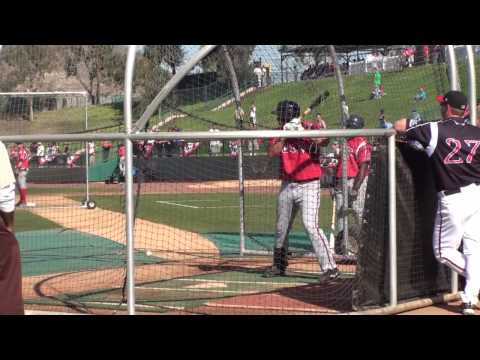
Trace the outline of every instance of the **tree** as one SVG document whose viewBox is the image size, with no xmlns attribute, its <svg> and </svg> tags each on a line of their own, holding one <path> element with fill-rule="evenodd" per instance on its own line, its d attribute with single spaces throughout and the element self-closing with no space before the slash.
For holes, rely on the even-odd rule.
<svg viewBox="0 0 480 360">
<path fill-rule="evenodd" d="M 121 52 L 115 51 L 114 45 L 70 45 L 65 48 L 65 73 L 69 76 L 75 76 L 83 87 L 89 94 L 92 104 L 99 104 L 102 91 L 102 85 L 109 83 L 115 83 L 119 84 L 123 82 L 123 75 L 125 60 L 125 54 Z"/>
<path fill-rule="evenodd" d="M 38 91 L 42 84 L 45 74 L 55 68 L 60 60 L 57 46 L 41 45 L 9 45 L 2 48 L 2 58 L 3 66 L 9 70 L 2 82 L 2 88 L 8 91 L 16 90 L 30 92 Z M 29 120 L 33 122 L 33 98 L 28 97 L 27 102 L 29 110 Z"/>
<path fill-rule="evenodd" d="M 249 82 L 253 79 L 253 69 L 250 61 L 256 45 L 228 45 L 227 48 L 232 59 L 233 65 L 238 79 L 239 85 Z M 230 84 L 230 77 L 222 48 L 219 45 L 210 55 L 206 57 L 202 63 L 202 69 L 205 71 L 213 71 L 217 73 L 218 81 L 223 83 Z"/>
<path fill-rule="evenodd" d="M 135 107 L 135 114 L 137 115 L 146 108 L 160 91 L 166 83 L 176 72 L 176 68 L 183 62 L 184 56 L 184 52 L 181 45 L 146 45 L 143 50 L 143 53 L 137 56 L 135 69 L 136 74 L 135 79 L 134 86 L 137 92 L 142 91 L 141 99 Z M 170 95 L 166 102 L 174 102 L 174 95 Z"/>
</svg>

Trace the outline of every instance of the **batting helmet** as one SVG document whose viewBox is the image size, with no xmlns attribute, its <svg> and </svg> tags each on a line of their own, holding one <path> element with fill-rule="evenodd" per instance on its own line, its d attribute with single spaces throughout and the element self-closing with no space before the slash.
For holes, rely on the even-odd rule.
<svg viewBox="0 0 480 360">
<path fill-rule="evenodd" d="M 361 116 L 357 115 L 350 115 L 350 116 L 346 121 L 345 125 L 347 129 L 361 129 L 363 128 L 365 123 L 363 118 Z"/>
<path fill-rule="evenodd" d="M 287 100 L 285 100 L 278 103 L 277 108 L 277 109 L 272 113 L 277 115 L 277 118 L 280 122 L 285 123 L 290 121 L 295 118 L 298 118 L 300 115 L 300 106 L 295 102 Z"/>
</svg>

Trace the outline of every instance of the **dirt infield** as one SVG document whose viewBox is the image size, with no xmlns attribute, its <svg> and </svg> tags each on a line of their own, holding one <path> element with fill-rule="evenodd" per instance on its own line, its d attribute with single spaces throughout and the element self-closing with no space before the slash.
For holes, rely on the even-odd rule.
<svg viewBox="0 0 480 360">
<path fill-rule="evenodd" d="M 141 194 L 165 194 L 188 193 L 206 193 L 210 192 L 221 193 L 239 193 L 239 182 L 236 180 L 230 180 L 226 181 L 217 181 L 167 182 L 147 182 L 141 184 Z M 243 183 L 246 191 L 258 193 L 277 193 L 281 184 L 281 180 L 264 179 L 266 180 L 247 180 Z M 90 183 L 90 191 L 95 194 L 104 195 L 119 195 L 124 193 L 124 189 L 123 184 Z M 54 189 L 63 185 L 59 184 L 32 184 L 28 186 L 32 189 Z M 70 189 L 84 189 L 86 184 L 65 184 L 64 187 Z M 330 194 L 329 189 L 322 189 L 322 194 Z M 134 184 L 135 190 L 138 184 Z"/>
<path fill-rule="evenodd" d="M 98 208 L 90 210 L 81 207 L 79 202 L 60 196 L 30 196 L 31 201 L 41 206 L 31 208 L 31 212 L 56 223 L 65 228 L 105 238 L 126 245 L 125 224 L 125 216 L 120 213 Z M 189 257 L 186 253 L 206 253 L 219 256 L 218 250 L 212 242 L 198 234 L 141 219 L 136 219 L 135 226 L 135 248 L 149 250 L 154 254 L 165 259 L 184 259 Z M 59 208 L 54 206 L 61 204 Z M 55 205 L 50 207 L 47 205 Z"/>
</svg>

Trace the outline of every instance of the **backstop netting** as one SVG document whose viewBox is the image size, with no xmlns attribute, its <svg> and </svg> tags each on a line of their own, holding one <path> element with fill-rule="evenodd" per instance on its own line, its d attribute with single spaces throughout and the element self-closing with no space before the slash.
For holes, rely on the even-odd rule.
<svg viewBox="0 0 480 360">
<path fill-rule="evenodd" d="M 276 236 L 278 197 L 281 187 L 278 158 L 267 157 L 268 138 L 225 140 L 216 136 L 218 130 L 275 129 L 279 126 L 273 111 L 279 101 L 288 99 L 299 103 L 303 112 L 315 99 L 320 99 L 304 120 L 312 124 L 325 122 L 328 128 L 341 128 L 340 99 L 330 56 L 325 46 L 234 45 L 226 47 L 233 63 L 240 93 L 240 104 L 236 104 L 224 48 L 220 45 L 198 62 L 145 120 L 144 115 L 154 99 L 198 52 L 202 45 L 144 45 L 137 48 L 133 94 L 134 121 L 146 138 L 134 142 L 135 270 L 136 311 L 148 313 L 195 314 L 319 314 L 340 313 L 385 305 L 388 298 L 388 280 L 387 171 L 385 140 L 379 137 L 367 139 L 373 147 L 371 173 L 366 188 L 364 216 L 352 232 L 354 247 L 344 251 L 335 246 L 338 233 L 338 214 L 334 204 L 334 179 L 338 156 L 337 145 L 342 139 L 330 139 L 330 145 L 314 151 L 315 157 L 322 165 L 322 175 L 314 192 L 320 198 L 320 206 L 309 202 L 303 211 L 311 216 L 305 222 L 300 211 L 292 224 L 287 252 L 288 266 L 285 276 L 265 277 L 265 272 L 271 267 Z M 18 209 L 16 231 L 22 250 L 25 300 L 29 308 L 92 313 L 112 313 L 126 310 L 126 256 L 124 179 L 121 142 L 99 141 L 90 145 L 80 142 L 65 143 L 74 155 L 64 162 L 40 165 L 32 156 L 29 177 L 29 200 L 37 206 Z M 0 55 L 0 66 L 9 71 L 0 84 L 5 92 L 36 91 L 62 91 L 46 84 L 37 76 L 33 88 L 26 77 L 14 77 L 16 64 L 29 64 L 29 57 L 51 56 L 56 68 L 42 68 L 45 74 L 56 73 L 55 84 L 62 83 L 61 79 L 75 77 L 80 87 L 90 69 L 87 57 L 105 65 L 98 87 L 87 87 L 89 129 L 64 108 L 39 106 L 31 121 L 28 100 L 17 100 L 28 118 L 5 115 L 5 121 L 14 124 L 8 134 L 121 132 L 123 115 L 120 85 L 123 79 L 118 70 L 125 64 L 125 48 L 118 46 L 82 46 L 76 47 L 4 47 Z M 370 55 L 383 49 L 379 44 L 378 49 L 337 48 L 345 80 L 345 90 L 350 113 L 357 112 L 366 119 L 368 128 L 377 127 L 377 116 L 382 107 L 388 121 L 408 114 L 413 106 L 429 119 L 435 115 L 433 101 L 437 86 L 448 88 L 445 63 L 425 64 L 413 62 L 411 67 L 394 54 L 397 48 L 388 49 L 391 58 L 384 60 L 384 95 L 370 99 L 374 74 Z M 435 266 L 427 239 L 429 219 L 423 218 L 427 201 L 408 153 L 398 152 L 397 174 L 403 178 L 396 189 L 407 197 L 398 199 L 399 229 L 410 228 L 399 239 L 399 300 L 404 301 L 446 291 L 444 268 Z M 322 268 L 317 259 L 303 222 L 313 225 L 321 241 L 327 241 L 340 271 L 339 278 L 320 283 Z M 212 135 L 210 139 L 182 140 L 182 131 L 203 131 Z M 148 139 L 148 133 L 172 132 L 167 140 Z M 89 182 L 88 197 L 95 202 L 95 208 L 84 207 L 86 178 Z M 426 84 L 427 99 L 413 100 L 419 87 Z M 63 120 L 40 123 L 48 111 L 50 118 Z M 86 172 L 85 152 L 89 154 L 89 166 Z"/>
</svg>

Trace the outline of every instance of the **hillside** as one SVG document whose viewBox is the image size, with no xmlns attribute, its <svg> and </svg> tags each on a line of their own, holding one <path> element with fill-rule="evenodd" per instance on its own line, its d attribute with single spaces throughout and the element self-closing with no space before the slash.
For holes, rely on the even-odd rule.
<svg viewBox="0 0 480 360">
<path fill-rule="evenodd" d="M 445 65 L 437 66 L 428 65 L 415 67 L 401 72 L 383 74 L 383 81 L 386 95 L 378 100 L 368 100 L 373 86 L 373 74 L 367 74 L 345 77 L 345 88 L 350 112 L 364 116 L 368 128 L 375 128 L 378 124 L 378 116 L 380 109 L 384 109 L 387 121 L 393 121 L 411 114 L 412 109 L 416 108 L 427 120 L 433 120 L 439 117 L 438 107 L 435 101 L 435 96 L 448 90 L 448 79 Z M 262 89 L 244 97 L 242 101 L 242 106 L 248 117 L 248 110 L 253 102 L 257 106 L 257 120 L 260 129 L 276 128 L 276 117 L 271 114 L 279 101 L 286 99 L 297 101 L 303 109 L 319 94 L 327 89 L 330 93 L 328 100 L 316 110 L 322 113 L 330 128 L 339 128 L 340 112 L 337 81 L 333 78 L 287 83 Z M 0 118 L 0 122 L 5 134 L 59 133 L 83 131 L 85 121 L 82 109 L 70 109 L 37 113 L 33 122 Z M 176 119 L 161 126 L 159 130 L 164 131 L 174 125 L 185 131 L 204 131 L 209 129 L 213 123 L 226 130 L 234 130 L 234 106 L 232 105 L 218 111 L 211 110 L 228 100 L 228 95 L 214 100 L 186 106 L 179 109 L 194 115 Z M 89 106 L 89 128 L 99 128 L 109 126 L 115 126 L 107 132 L 121 130 L 116 126 L 123 123 L 122 104 L 113 105 Z M 413 99 L 418 89 L 422 85 L 426 86 L 428 96 L 426 101 L 416 103 Z M 173 111 L 165 107 L 160 118 L 156 115 L 150 121 L 151 127 L 170 116 Z M 459 65 L 462 86 L 466 88 L 466 77 L 465 66 Z"/>
<path fill-rule="evenodd" d="M 372 128 L 377 127 L 379 110 L 384 108 L 387 121 L 392 121 L 408 116 L 414 108 L 426 118 L 432 120 L 439 117 L 438 107 L 434 99 L 437 94 L 448 90 L 448 80 L 445 66 L 437 67 L 429 65 L 405 70 L 397 73 L 383 73 L 383 80 L 386 95 L 378 100 L 369 100 L 370 93 L 373 86 L 373 74 L 345 77 L 345 90 L 350 112 L 360 114 L 366 119 L 367 127 Z M 274 128 L 276 124 L 275 116 L 271 114 L 279 101 L 286 99 L 297 101 L 304 110 L 318 94 L 326 90 L 330 91 L 330 96 L 327 101 L 316 110 L 322 113 L 330 128 L 339 128 L 340 112 L 338 86 L 335 77 L 317 80 L 287 83 L 263 89 L 245 97 L 242 101 L 242 106 L 246 113 L 253 102 L 257 106 L 257 120 L 260 128 Z M 200 131 L 209 129 L 210 124 L 202 119 L 224 125 L 226 130 L 234 125 L 234 107 L 230 106 L 222 111 L 213 112 L 204 104 L 190 105 L 187 111 L 193 115 L 175 120 L 175 125 L 185 131 Z M 426 101 L 416 103 L 413 99 L 421 85 L 426 85 L 428 96 Z M 165 130 L 173 124 L 166 124 L 160 129 Z"/>
</svg>

